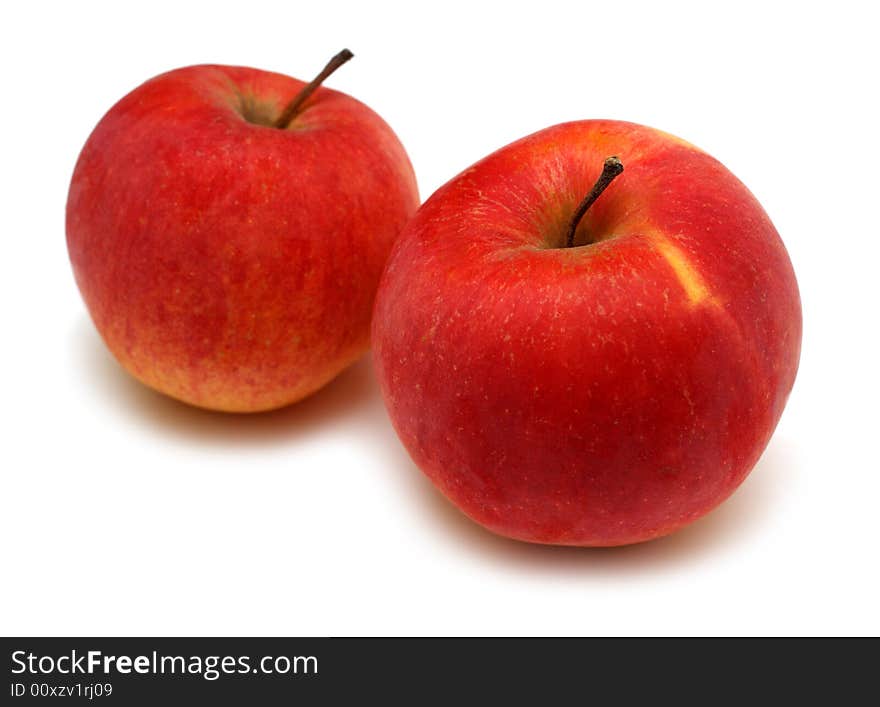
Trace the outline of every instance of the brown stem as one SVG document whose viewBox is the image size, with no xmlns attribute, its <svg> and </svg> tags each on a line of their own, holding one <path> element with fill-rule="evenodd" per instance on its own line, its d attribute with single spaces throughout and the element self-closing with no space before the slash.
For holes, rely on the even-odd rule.
<svg viewBox="0 0 880 707">
<path fill-rule="evenodd" d="M 352 52 L 347 49 L 343 49 L 329 61 L 322 71 L 289 102 L 273 126 L 280 129 L 286 129 L 306 101 L 319 86 L 335 71 L 354 56 Z"/>
<path fill-rule="evenodd" d="M 617 156 L 609 156 L 604 162 L 603 171 L 590 191 L 576 209 L 569 226 L 566 242 L 566 247 L 573 247 L 577 228 L 585 213 L 611 183 L 624 169 L 623 164 Z"/>
</svg>

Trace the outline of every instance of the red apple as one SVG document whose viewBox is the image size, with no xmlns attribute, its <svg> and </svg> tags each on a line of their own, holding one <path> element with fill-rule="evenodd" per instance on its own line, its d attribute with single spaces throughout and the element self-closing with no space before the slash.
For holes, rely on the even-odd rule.
<svg viewBox="0 0 880 707">
<path fill-rule="evenodd" d="M 474 520 L 498 534 L 532 542 L 588 546 L 622 545 L 657 538 L 687 525 L 721 503 L 746 477 L 770 439 L 795 379 L 801 342 L 801 312 L 797 284 L 787 253 L 768 216 L 746 187 L 714 158 L 678 138 L 644 126 L 614 121 L 582 121 L 551 127 L 501 149 L 450 180 L 421 207 L 392 250 L 377 296 L 373 327 L 374 362 L 392 422 L 415 462 L 453 503 Z M 607 156 L 616 154 L 626 169 L 580 220 L 587 195 L 602 171 L 598 192 L 614 177 L 616 163 Z M 570 227 L 575 226 L 573 247 L 565 247 Z"/>
<path fill-rule="evenodd" d="M 83 148 L 72 178 L 67 207 L 67 241 L 75 277 L 98 331 L 121 364 L 144 384 L 194 405 L 225 411 L 261 411 L 289 404 L 320 388 L 368 349 L 370 314 L 380 274 L 392 244 L 419 203 L 414 175 L 405 151 L 387 123 L 356 99 L 317 85 L 352 54 L 343 51 L 310 85 L 283 75 L 239 67 L 204 65 L 174 70 L 146 82 L 118 102 L 101 120 Z"/>
</svg>

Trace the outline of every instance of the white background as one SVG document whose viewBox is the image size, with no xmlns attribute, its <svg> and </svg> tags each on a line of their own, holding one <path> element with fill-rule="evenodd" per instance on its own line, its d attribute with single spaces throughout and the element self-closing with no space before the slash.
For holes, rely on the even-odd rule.
<svg viewBox="0 0 880 707">
<path fill-rule="evenodd" d="M 877 40 L 867 3 L 674 3 L 575 2 L 383 4 L 334 1 L 274 3 L 4 3 L 0 9 L 2 256 L 2 418 L 0 547 L 0 634 L 308 634 L 878 634 L 880 488 L 878 391 L 878 179 Z M 642 122 L 678 134 L 714 154 L 747 184 L 767 208 L 790 251 L 803 297 L 805 329 L 800 375 L 777 433 L 752 475 L 732 499 L 704 520 L 668 539 L 617 550 L 563 549 L 524 545 L 492 536 L 457 513 L 415 469 L 390 428 L 367 357 L 317 395 L 287 410 L 255 417 L 213 415 L 167 400 L 135 383 L 112 360 L 93 329 L 71 275 L 64 240 L 65 191 L 80 147 L 101 115 L 124 94 L 154 74 L 196 62 L 243 64 L 309 78 L 345 45 L 357 56 L 327 83 L 359 98 L 386 117 L 410 152 L 424 197 L 478 158 L 522 135 L 572 118 L 609 117 Z"/>
</svg>

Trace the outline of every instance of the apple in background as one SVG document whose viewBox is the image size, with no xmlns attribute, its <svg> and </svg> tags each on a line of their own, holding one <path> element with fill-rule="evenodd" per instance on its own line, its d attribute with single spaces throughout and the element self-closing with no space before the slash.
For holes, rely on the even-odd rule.
<svg viewBox="0 0 880 707">
<path fill-rule="evenodd" d="M 394 247 L 377 294 L 373 326 L 374 363 L 392 422 L 415 462 L 456 506 L 478 523 L 499 534 L 526 541 L 566 545 L 613 546 L 655 539 L 691 523 L 726 499 L 746 477 L 770 439 L 796 377 L 801 341 L 801 312 L 797 284 L 787 253 L 766 213 L 745 186 L 710 155 L 666 133 L 631 123 L 599 120 L 563 124 L 534 134 L 491 154 L 441 187 L 419 210 Z"/>
<path fill-rule="evenodd" d="M 335 57 L 312 83 L 250 68 L 205 65 L 178 69 L 149 80 L 122 99 L 104 116 L 85 144 L 72 177 L 67 206 L 67 243 L 76 280 L 95 324 L 111 352 L 132 375 L 157 390 L 197 406 L 226 411 L 250 412 L 272 409 L 301 399 L 325 384 L 368 349 L 370 317 L 377 284 L 391 245 L 419 204 L 414 172 L 402 145 L 382 118 L 353 98 L 318 85 L 352 55 L 346 50 Z"/>
</svg>

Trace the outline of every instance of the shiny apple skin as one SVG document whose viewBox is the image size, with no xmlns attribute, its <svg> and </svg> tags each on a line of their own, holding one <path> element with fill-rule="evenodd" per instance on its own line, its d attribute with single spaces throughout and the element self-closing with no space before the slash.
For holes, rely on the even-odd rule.
<svg viewBox="0 0 880 707">
<path fill-rule="evenodd" d="M 392 244 L 419 204 L 414 174 L 404 149 L 388 125 L 362 102 L 327 88 L 319 88 L 286 130 L 269 125 L 305 84 L 290 77 L 249 68 L 206 65 L 175 70 L 148 81 L 123 98 L 99 122 L 81 152 L 70 185 L 66 219 L 68 248 L 76 280 L 94 323 L 112 353 L 127 370 L 148 386 L 187 403 L 216 410 L 254 413 L 295 402 L 324 385 L 368 349 L 370 319 L 377 283 Z"/>
<path fill-rule="evenodd" d="M 504 147 L 447 182 L 419 210 L 394 247 L 379 288 L 373 320 L 374 363 L 392 423 L 416 464 L 461 511 L 493 532 L 524 541 L 575 546 L 615 546 L 650 540 L 684 527 L 716 507 L 742 483 L 768 443 L 791 390 L 798 369 L 802 324 L 799 294 L 790 259 L 770 219 L 750 191 L 718 161 L 684 141 L 654 129 L 625 122 L 594 120 L 557 125 Z M 572 212 L 600 174 L 604 158 L 617 154 L 626 168 L 583 218 L 574 248 L 561 248 Z"/>
</svg>

